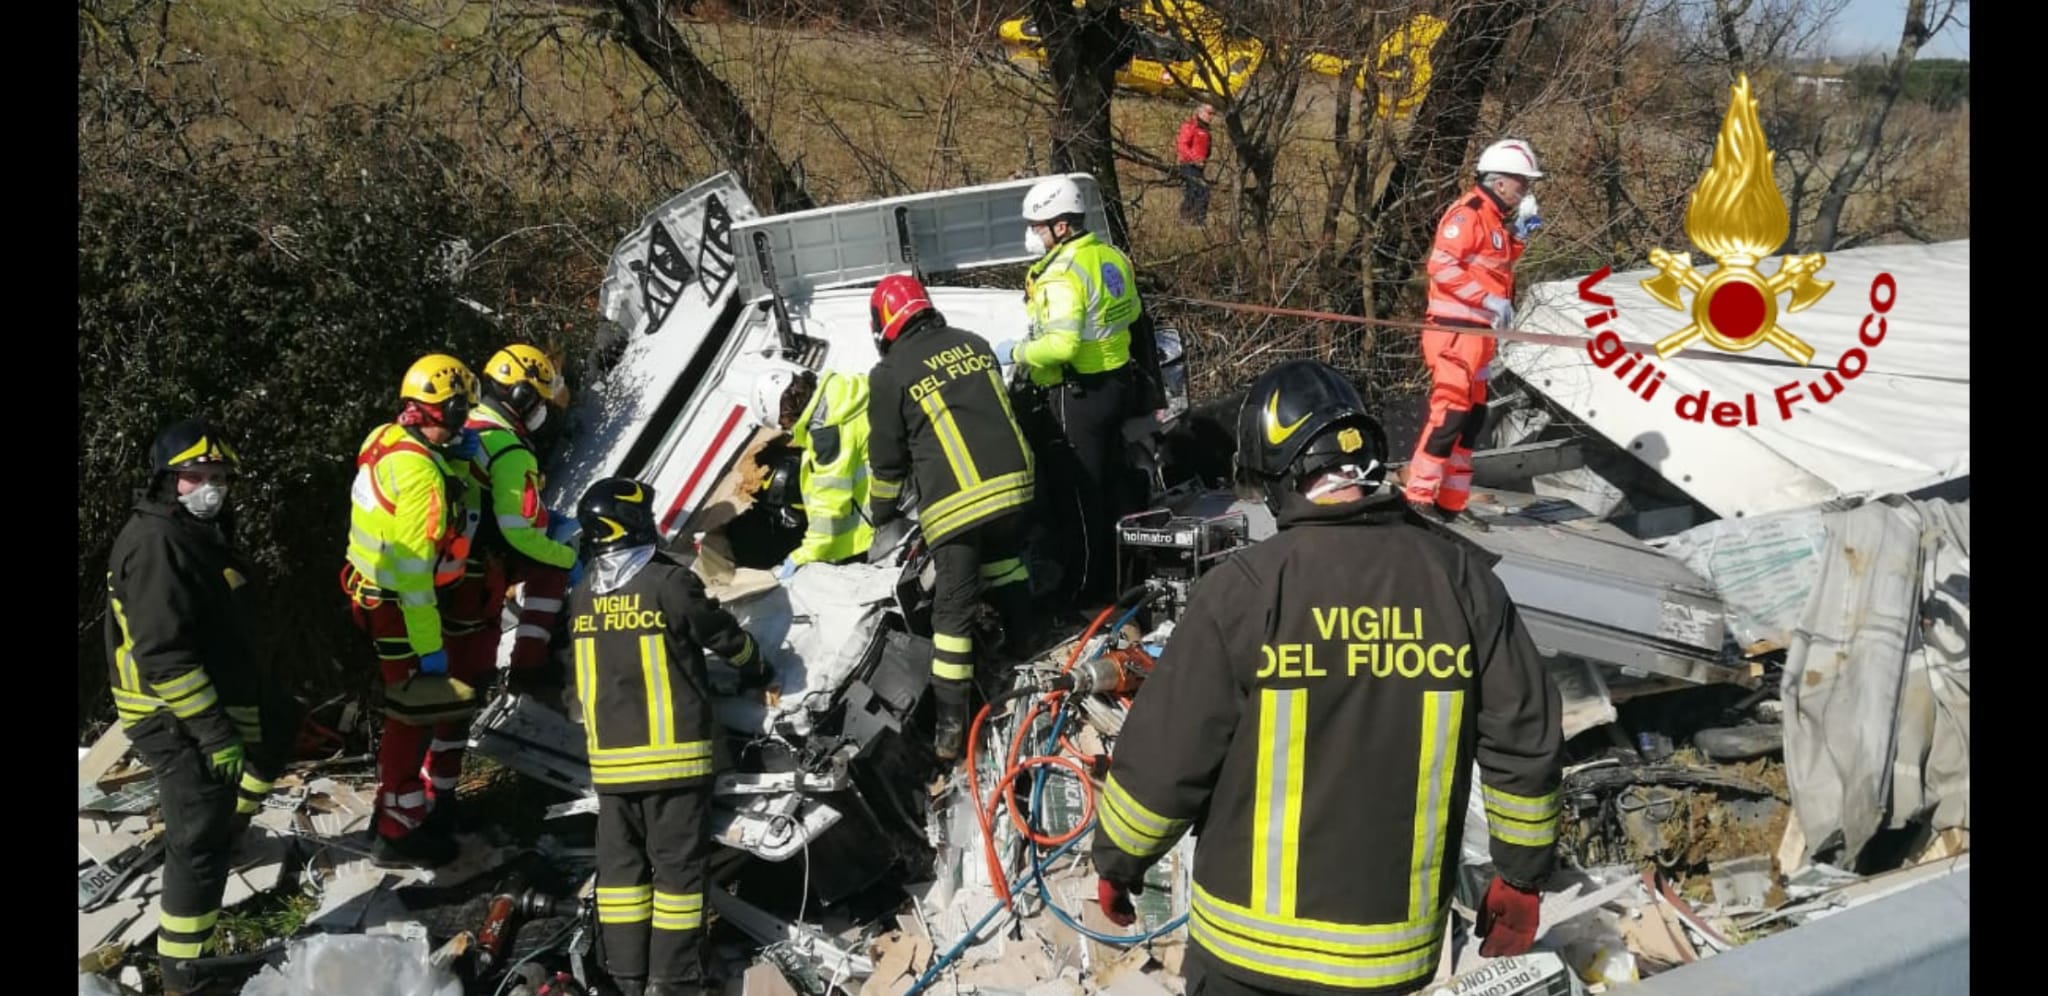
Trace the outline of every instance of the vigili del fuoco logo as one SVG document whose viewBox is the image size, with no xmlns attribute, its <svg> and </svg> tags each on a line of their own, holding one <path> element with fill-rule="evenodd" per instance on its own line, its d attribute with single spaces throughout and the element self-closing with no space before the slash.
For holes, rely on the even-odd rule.
<svg viewBox="0 0 2048 996">
<path fill-rule="evenodd" d="M 1701 340 L 1722 351 L 1741 354 L 1766 343 L 1801 367 L 1810 367 L 1816 351 L 1780 322 L 1784 316 L 1801 312 L 1823 299 L 1835 285 L 1817 276 L 1827 263 L 1822 253 L 1783 256 L 1775 274 L 1767 277 L 1756 269 L 1764 256 L 1783 243 L 1789 231 L 1789 212 L 1772 176 L 1772 154 L 1766 144 L 1745 74 L 1732 87 L 1733 97 L 1719 133 L 1710 167 L 1692 194 L 1684 224 L 1689 241 L 1716 261 L 1716 268 L 1703 275 L 1693 268 L 1691 256 L 1654 249 L 1648 257 L 1660 274 L 1640 283 L 1653 298 L 1691 321 L 1655 342 L 1660 361 Z M 1869 310 L 1859 327 L 1859 341 L 1817 379 L 1793 380 L 1774 389 L 1769 407 L 1782 422 L 1792 419 L 1794 404 L 1809 399 L 1822 405 L 1841 395 L 1868 365 L 1868 352 L 1884 341 L 1887 315 L 1896 301 L 1896 282 L 1889 272 L 1880 272 L 1869 287 Z M 1666 374 L 1647 357 L 1631 352 L 1610 328 L 1588 341 L 1588 352 L 1596 366 L 1610 370 L 1641 399 L 1655 404 Z M 1716 400 L 1704 389 L 1672 399 L 1676 415 L 1688 421 L 1732 427 L 1759 425 L 1757 395 Z M 1614 299 L 1594 289 L 1612 270 L 1606 266 L 1578 283 L 1580 299 L 1603 310 L 1584 318 L 1589 330 L 1618 317 Z"/>
</svg>

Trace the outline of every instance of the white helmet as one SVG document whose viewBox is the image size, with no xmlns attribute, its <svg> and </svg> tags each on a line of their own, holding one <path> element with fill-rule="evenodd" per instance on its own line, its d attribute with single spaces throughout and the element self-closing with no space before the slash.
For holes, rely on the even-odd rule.
<svg viewBox="0 0 2048 996">
<path fill-rule="evenodd" d="M 799 377 L 808 372 L 807 368 L 793 362 L 778 359 L 770 361 L 768 371 L 760 376 L 755 383 L 752 399 L 751 412 L 757 424 L 764 428 L 781 429 L 780 416 L 783 399 L 789 388 Z"/>
<path fill-rule="evenodd" d="M 1494 143 L 1486 148 L 1479 157 L 1476 170 L 1479 174 L 1498 173 L 1516 175 L 1532 179 L 1542 178 L 1544 174 L 1540 171 L 1533 148 L 1526 142 L 1518 139 L 1506 139 Z"/>
<path fill-rule="evenodd" d="M 1022 215 L 1027 222 L 1044 223 L 1065 215 L 1086 215 L 1086 206 L 1078 184 L 1066 176 L 1056 176 L 1041 180 L 1028 189 L 1024 197 Z"/>
</svg>

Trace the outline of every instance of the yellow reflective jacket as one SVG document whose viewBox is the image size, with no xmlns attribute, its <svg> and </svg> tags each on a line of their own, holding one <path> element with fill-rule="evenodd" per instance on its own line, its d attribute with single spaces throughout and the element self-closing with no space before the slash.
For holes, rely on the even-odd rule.
<svg viewBox="0 0 2048 996">
<path fill-rule="evenodd" d="M 792 440 L 802 451 L 800 482 L 802 506 L 808 521 L 806 536 L 791 556 L 794 563 L 834 562 L 865 553 L 873 540 L 873 529 L 864 516 L 869 498 L 868 437 L 868 378 L 864 375 L 828 372 L 823 375 L 809 405 L 799 417 L 792 431 Z"/>
<path fill-rule="evenodd" d="M 1027 272 L 1026 286 L 1027 307 L 1033 335 L 1016 348 L 1014 360 L 1028 367 L 1033 384 L 1048 386 L 1062 382 L 1067 368 L 1082 374 L 1106 373 L 1124 367 L 1130 360 L 1130 327 L 1143 311 L 1131 265 L 1124 253 L 1088 232 L 1053 249 Z"/>
</svg>

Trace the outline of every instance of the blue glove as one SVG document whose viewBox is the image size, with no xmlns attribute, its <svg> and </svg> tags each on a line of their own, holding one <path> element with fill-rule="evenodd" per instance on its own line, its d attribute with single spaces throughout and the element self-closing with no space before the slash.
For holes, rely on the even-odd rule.
<svg viewBox="0 0 2048 996">
<path fill-rule="evenodd" d="M 778 582 L 786 581 L 793 575 L 798 566 L 791 558 L 786 558 L 784 562 L 775 569 L 775 576 Z"/>
<path fill-rule="evenodd" d="M 474 458 L 480 450 L 480 436 L 475 430 L 464 428 L 455 436 L 447 446 L 446 451 L 449 456 L 459 460 L 469 460 Z"/>
<path fill-rule="evenodd" d="M 1017 340 L 1011 339 L 1005 339 L 995 344 L 992 348 L 1000 364 L 1009 365 L 1015 363 L 1014 356 Z"/>
<path fill-rule="evenodd" d="M 1525 219 L 1518 219 L 1515 223 L 1516 235 L 1521 239 L 1525 241 L 1536 231 L 1540 229 L 1544 223 L 1540 216 L 1531 216 Z"/>
<path fill-rule="evenodd" d="M 548 538 L 555 542 L 573 545 L 576 537 L 580 530 L 580 524 L 575 518 L 551 509 L 548 512 L 549 525 L 547 533 Z"/>
<path fill-rule="evenodd" d="M 578 557 L 572 565 L 567 576 L 568 587 L 572 589 L 577 586 L 585 573 L 586 563 L 582 557 Z"/>
<path fill-rule="evenodd" d="M 1504 298 L 1494 295 L 1487 295 L 1483 301 L 1483 307 L 1493 315 L 1492 329 L 1501 330 L 1509 328 L 1513 325 L 1514 317 L 1514 311 L 1511 302 Z"/>
<path fill-rule="evenodd" d="M 446 675 L 448 666 L 448 660 L 445 650 L 438 650 L 429 654 L 424 655 L 419 658 L 419 669 L 422 674 L 435 675 Z"/>
</svg>

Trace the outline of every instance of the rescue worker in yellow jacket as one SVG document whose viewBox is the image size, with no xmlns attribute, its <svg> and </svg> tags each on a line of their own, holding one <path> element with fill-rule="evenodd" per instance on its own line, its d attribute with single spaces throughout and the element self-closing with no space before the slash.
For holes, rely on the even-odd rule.
<svg viewBox="0 0 2048 996">
<path fill-rule="evenodd" d="M 1186 977 L 1190 993 L 1411 993 L 1430 981 L 1439 964 L 1469 791 L 1482 793 L 1497 874 L 1477 912 L 1482 955 L 1520 954 L 1534 941 L 1539 888 L 1553 868 L 1562 757 L 1561 701 L 1517 612 L 1481 551 L 1444 532 L 1385 486 L 1386 442 L 1353 387 L 1323 363 L 1295 360 L 1257 379 L 1239 415 L 1237 460 L 1242 476 L 1262 487 L 1281 532 L 1212 568 L 1195 587 L 1184 623 L 1133 705 L 1113 752 L 1092 846 L 1104 914 L 1127 925 L 1146 870 L 1191 827 L 1196 835 Z"/>
<path fill-rule="evenodd" d="M 623 996 L 700 996 L 710 834 L 714 726 L 705 651 L 716 654 L 735 671 L 741 690 L 766 686 L 773 675 L 756 641 L 709 595 L 695 572 L 659 551 L 652 489 L 632 479 L 608 478 L 591 485 L 576 509 L 590 566 L 568 597 L 568 625 L 557 634 L 557 654 L 571 660 L 594 787 L 599 801 L 596 836 L 596 902 L 607 974 Z"/>
<path fill-rule="evenodd" d="M 160 433 L 151 449 L 151 482 L 138 496 L 133 515 L 114 540 L 108 563 L 109 606 L 104 632 L 117 715 L 138 756 L 156 777 L 164 824 L 165 858 L 156 947 L 165 992 L 177 996 L 198 991 L 210 981 L 188 960 L 199 958 L 218 918 L 237 829 L 259 807 L 282 758 L 275 729 L 267 744 L 258 708 L 264 684 L 254 637 L 259 612 L 248 564 L 232 544 L 232 515 L 226 499 L 240 460 L 217 427 L 197 419 L 177 422 Z"/>
<path fill-rule="evenodd" d="M 1061 175 L 1042 180 L 1027 191 L 1022 208 L 1030 250 L 1043 254 L 1026 274 L 1026 302 L 1031 331 L 1026 340 L 997 342 L 993 350 L 1002 363 L 1025 367 L 1032 385 L 1045 391 L 1047 403 L 1060 428 L 1066 452 L 1050 462 L 1045 504 L 1065 547 L 1062 565 L 1069 575 L 1064 587 L 1085 604 L 1114 598 L 1114 525 L 1128 504 L 1122 428 L 1143 388 L 1132 365 L 1132 327 L 1143 311 L 1131 263 L 1123 252 L 1086 230 L 1086 205 L 1075 181 Z"/>
<path fill-rule="evenodd" d="M 522 585 L 520 616 L 510 653 L 508 683 L 518 686 L 545 664 L 548 645 L 576 562 L 576 549 L 558 539 L 574 529 L 574 519 L 549 512 L 542 498 L 544 483 L 533 437 L 554 410 L 566 409 L 570 393 L 555 363 L 536 346 L 513 343 L 492 355 L 483 367 L 479 401 L 464 425 L 478 439 L 469 468 L 483 515 L 462 579 L 444 592 L 441 600 L 451 676 L 477 688 L 494 675 L 502 634 L 501 618 L 509 586 Z M 429 803 L 428 827 L 437 834 L 452 833 L 457 819 L 455 791 L 468 738 L 467 721 L 458 717 L 435 723 L 423 774 Z"/>
<path fill-rule="evenodd" d="M 477 438 L 462 428 L 477 399 L 476 377 L 458 358 L 433 353 L 415 362 L 402 379 L 398 418 L 372 431 L 362 443 L 351 493 L 351 525 L 342 580 L 356 623 L 372 640 L 384 684 L 386 719 L 379 747 L 374 856 L 380 864 L 436 866 L 454 855 L 453 839 L 437 832 L 420 832 L 429 808 L 422 776 L 429 731 L 442 721 L 467 719 L 475 710 L 473 687 L 452 677 L 438 593 L 463 580 L 481 513 L 470 462 Z"/>
<path fill-rule="evenodd" d="M 815 562 L 842 563 L 865 557 L 875 533 L 867 518 L 870 476 L 868 461 L 868 376 L 829 370 L 822 375 L 794 363 L 779 361 L 756 382 L 752 408 L 758 424 L 791 433 L 791 444 L 801 451 L 798 484 L 807 527 L 803 539 L 776 570 L 777 579 L 786 580 L 802 565 Z"/>
</svg>

